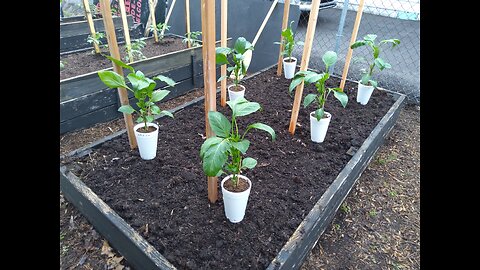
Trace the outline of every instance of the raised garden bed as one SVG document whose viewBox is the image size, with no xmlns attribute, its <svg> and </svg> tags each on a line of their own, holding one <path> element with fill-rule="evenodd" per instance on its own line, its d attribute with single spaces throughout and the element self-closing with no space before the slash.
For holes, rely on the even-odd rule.
<svg viewBox="0 0 480 270">
<path fill-rule="evenodd" d="M 297 269 L 328 225 L 355 182 L 392 128 L 404 103 L 405 96 L 387 91 L 375 91 L 366 107 L 355 102 L 356 83 L 348 81 L 345 88 L 349 95 L 347 110 L 335 103 L 326 104 L 326 110 L 334 115 L 325 141 L 319 145 L 310 141 L 307 110 L 300 109 L 299 124 L 293 137 L 287 132 L 293 100 L 288 94 L 289 80 L 275 76 L 276 69 L 272 68 L 254 75 L 245 81 L 247 99 L 262 104 L 263 111 L 239 120 L 250 123 L 259 121 L 271 125 L 277 133 L 277 141 L 271 142 L 263 132 L 253 132 L 250 138 L 252 145 L 249 151 L 258 161 L 258 169 L 244 173 L 252 180 L 252 191 L 244 220 L 238 224 L 229 223 L 224 215 L 221 197 L 216 204 L 208 204 L 206 178 L 203 174 L 199 154 L 205 130 L 202 97 L 175 110 L 175 119 L 158 119 L 160 128 L 157 158 L 151 161 L 141 161 L 137 150 L 130 150 L 124 130 L 76 151 L 63 161 L 60 170 L 61 187 L 65 197 L 79 209 L 108 241 L 137 269 L 239 269 Z M 331 78 L 326 86 L 338 85 L 339 78 Z M 228 116 L 230 111 L 217 105 L 217 109 Z M 310 86 L 305 88 L 304 95 L 314 90 Z"/>
<path fill-rule="evenodd" d="M 107 88 L 99 78 L 96 70 L 92 72 L 65 79 L 60 81 L 60 134 L 80 129 L 89 127 L 95 124 L 115 119 L 123 115 L 117 111 L 119 104 L 117 91 Z M 176 88 L 171 89 L 171 92 L 164 101 L 184 94 L 194 89 L 194 88 L 203 86 L 203 68 L 201 47 L 187 48 L 137 61 L 130 65 L 137 70 L 141 70 L 146 76 L 155 76 L 161 74 L 170 77 L 177 82 Z M 168 37 L 180 40 L 179 36 L 172 34 Z M 159 83 L 156 88 L 162 88 L 167 85 L 163 83 Z M 111 64 L 104 70 L 112 70 Z M 133 94 L 129 91 L 129 98 L 133 98 Z"/>
</svg>

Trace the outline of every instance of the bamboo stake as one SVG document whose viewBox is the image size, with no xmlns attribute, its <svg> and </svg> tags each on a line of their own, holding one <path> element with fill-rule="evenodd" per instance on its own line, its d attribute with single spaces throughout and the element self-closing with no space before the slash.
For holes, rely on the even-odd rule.
<svg viewBox="0 0 480 270">
<path fill-rule="evenodd" d="M 191 32 L 190 25 L 190 13 L 189 0 L 185 0 L 185 12 L 186 24 L 187 42 L 187 47 L 190 48 L 191 48 L 190 35 L 190 30 Z"/>
<path fill-rule="evenodd" d="M 215 44 L 215 0 L 201 0 L 202 34 L 202 39 L 203 43 L 202 47 L 203 59 L 204 81 L 205 101 L 205 112 L 206 134 L 207 138 L 214 136 L 214 132 L 211 129 L 208 120 L 208 111 L 216 111 L 216 67 Z M 208 187 L 208 198 L 211 203 L 215 203 L 218 198 L 218 185 L 217 177 L 207 177 Z"/>
<path fill-rule="evenodd" d="M 153 1 L 154 0 L 149 0 L 150 16 L 151 24 L 153 25 L 154 31 L 154 37 L 155 43 L 158 43 L 159 41 L 158 37 L 157 28 L 155 17 L 155 7 Z"/>
<path fill-rule="evenodd" d="M 110 4 L 109 0 L 100 0 L 100 7 L 103 19 L 106 34 L 110 52 L 110 54 L 112 57 L 120 60 L 120 54 L 116 37 L 114 25 L 112 18 Z M 135 136 L 134 136 L 132 115 L 130 114 L 123 113 L 123 115 L 127 131 L 130 147 L 131 149 L 135 149 L 137 146 L 137 142 Z M 118 92 L 119 98 L 122 105 L 128 105 L 129 103 L 128 94 L 126 88 L 118 87 Z M 120 75 L 124 77 L 122 67 L 112 62 L 113 66 L 113 70 Z"/>
<path fill-rule="evenodd" d="M 131 42 L 129 32 L 129 28 L 127 20 L 127 16 L 126 13 L 124 0 L 119 0 L 119 4 L 122 21 L 123 26 L 124 34 L 126 45 L 128 49 L 129 62 L 133 62 L 133 59 L 131 49 Z"/>
<path fill-rule="evenodd" d="M 86 16 L 90 31 L 92 37 L 95 37 L 96 33 L 96 31 L 94 25 L 90 8 L 88 0 L 83 0 L 83 3 Z M 94 47 L 96 53 L 100 53 L 100 49 L 98 45 L 99 44 L 93 43 Z"/>
<path fill-rule="evenodd" d="M 166 17 L 164 25 L 161 32 L 161 36 L 163 36 L 166 28 L 165 28 L 167 25 L 169 20 L 175 4 L 176 2 L 176 0 L 173 0 L 170 8 L 167 14 L 167 17 Z"/>
<path fill-rule="evenodd" d="M 280 43 L 281 43 L 279 51 L 279 54 L 277 66 L 277 76 L 281 76 L 282 73 L 283 57 L 282 53 L 284 49 L 283 42 L 284 37 L 281 35 Z M 290 0 L 285 0 L 284 5 L 284 9 L 282 25 L 282 31 L 288 27 L 288 20 L 289 14 Z"/>
<path fill-rule="evenodd" d="M 320 2 L 320 0 L 313 0 L 311 10 L 309 15 L 309 19 L 307 29 L 305 41 L 300 70 L 303 71 L 307 70 L 310 58 L 310 55 L 317 21 Z M 295 92 L 295 97 L 291 115 L 291 118 L 289 128 L 289 132 L 294 136 L 298 115 L 304 87 L 304 82 L 303 82 L 297 86 Z"/>
<path fill-rule="evenodd" d="M 352 44 L 356 41 L 358 32 L 358 30 L 362 15 L 363 11 L 364 4 L 364 0 L 360 0 L 354 25 L 350 42 L 350 44 Z M 343 91 L 345 85 L 349 67 L 350 63 L 353 52 L 349 45 L 348 49 L 344 67 L 341 80 L 340 87 Z"/>
<path fill-rule="evenodd" d="M 221 7 L 221 47 L 226 47 L 227 45 L 227 34 L 228 24 L 227 26 L 228 20 L 228 0 L 222 0 Z M 226 106 L 227 84 L 227 79 L 225 79 L 221 81 L 221 106 L 224 107 Z M 221 69 L 221 75 L 222 77 L 227 75 L 227 66 L 222 64 Z"/>
</svg>

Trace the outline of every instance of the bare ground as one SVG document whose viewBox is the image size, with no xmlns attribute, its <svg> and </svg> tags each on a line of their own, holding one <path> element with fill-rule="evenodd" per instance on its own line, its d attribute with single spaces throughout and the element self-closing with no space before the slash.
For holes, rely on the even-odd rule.
<svg viewBox="0 0 480 270">
<path fill-rule="evenodd" d="M 322 236 L 302 267 L 303 270 L 312 269 L 420 269 L 420 106 L 409 105 L 401 112 L 398 122 L 385 142 L 364 172 L 340 209 L 331 225 Z M 97 233 L 86 219 L 60 193 L 60 269 L 130 269 L 127 262 Z M 64 154 L 124 128 L 123 118 L 82 130 L 60 136 L 60 154 Z M 161 108 L 169 109 L 202 95 L 202 91 L 196 90 L 186 95 L 167 102 Z"/>
</svg>

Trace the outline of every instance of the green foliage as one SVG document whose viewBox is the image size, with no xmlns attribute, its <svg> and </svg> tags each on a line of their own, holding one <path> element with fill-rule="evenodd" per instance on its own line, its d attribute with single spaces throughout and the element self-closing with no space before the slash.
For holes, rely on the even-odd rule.
<svg viewBox="0 0 480 270">
<path fill-rule="evenodd" d="M 283 38 L 281 42 L 273 42 L 276 44 L 282 44 L 283 48 L 282 55 L 289 58 L 292 56 L 293 48 L 294 50 L 295 45 L 304 45 L 304 42 L 300 41 L 295 42 L 294 37 L 295 34 L 293 32 L 291 26 L 294 22 L 295 21 L 291 21 L 290 26 L 283 30 L 281 34 Z"/>
<path fill-rule="evenodd" d="M 191 46 L 193 47 L 197 47 L 201 45 L 200 43 L 199 36 L 203 33 L 200 31 L 196 31 L 194 32 L 190 32 L 185 34 L 185 38 L 181 41 L 184 43 L 190 42 Z"/>
<path fill-rule="evenodd" d="M 92 36 L 91 33 L 87 38 L 87 42 L 90 44 L 95 44 L 99 46 L 103 44 L 102 43 L 101 38 L 102 40 L 105 36 L 105 34 L 100 32 L 96 32 L 95 35 Z"/>
<path fill-rule="evenodd" d="M 147 77 L 140 71 L 135 71 L 134 68 L 119 60 L 109 56 L 103 55 L 123 68 L 130 70 L 130 73 L 126 76 L 131 85 L 131 88 L 127 86 L 124 77 L 113 71 L 102 70 L 98 72 L 99 77 L 105 85 L 112 89 L 120 87 L 125 88 L 133 93 L 136 100 L 137 100 L 136 104 L 139 109 L 135 110 L 131 105 L 124 105 L 119 108 L 118 111 L 129 114 L 136 112 L 140 115 L 137 120 L 138 123 L 143 122 L 147 128 L 147 123 L 154 121 L 154 115 L 166 115 L 173 118 L 173 116 L 170 112 L 161 110 L 155 103 L 161 101 L 171 92 L 167 90 L 153 90 L 156 86 L 156 80 L 162 81 L 166 83 L 171 87 L 175 85 L 175 83 L 171 78 L 161 75 L 156 76 L 151 79 Z"/>
<path fill-rule="evenodd" d="M 159 41 L 161 41 L 164 37 L 164 35 L 161 35 L 162 29 L 165 28 L 164 32 L 169 30 L 171 26 L 168 25 L 164 23 L 158 23 L 157 25 L 151 24 L 149 28 L 150 32 L 153 33 L 156 31 L 158 36 Z"/>
<path fill-rule="evenodd" d="M 234 73 L 234 81 L 235 87 L 239 85 L 240 81 L 246 74 L 246 67 L 243 62 L 245 58 L 245 53 L 249 50 L 254 50 L 253 45 L 243 37 L 239 37 L 236 41 L 233 49 L 226 47 L 216 47 L 216 64 L 221 65 L 227 64 L 227 71 Z M 218 79 L 218 81 L 225 80 L 227 76 L 223 76 Z M 230 55 L 233 63 L 228 60 Z"/>
<path fill-rule="evenodd" d="M 370 210 L 369 213 L 370 217 L 376 217 L 377 215 L 377 211 L 374 209 Z"/>
<path fill-rule="evenodd" d="M 65 66 L 63 62 L 61 60 L 60 63 L 60 68 L 61 70 L 64 69 Z"/>
<path fill-rule="evenodd" d="M 329 67 L 335 63 L 337 59 L 337 54 L 332 51 L 328 51 L 321 57 L 326 67 L 326 71 L 320 74 L 313 71 L 301 71 L 297 72 L 293 78 L 289 87 L 290 94 L 295 88 L 297 86 L 303 82 L 309 84 L 313 84 L 317 90 L 317 94 L 308 94 L 304 99 L 304 107 L 308 106 L 316 100 L 319 108 L 315 111 L 315 116 L 318 121 L 323 118 L 324 112 L 324 106 L 327 99 L 330 93 L 333 92 L 335 98 L 340 101 L 343 107 L 346 107 L 348 101 L 348 97 L 341 88 L 326 88 L 325 82 L 330 78 Z"/>
<path fill-rule="evenodd" d="M 372 49 L 372 53 L 370 61 L 365 58 L 358 58 L 354 61 L 363 61 L 368 65 L 368 69 L 362 69 L 362 74 L 361 83 L 365 85 L 371 85 L 376 88 L 378 84 L 376 80 L 371 80 L 376 66 L 378 71 L 391 68 L 391 65 L 379 57 L 381 51 L 380 46 L 383 44 L 391 43 L 391 49 L 400 44 L 400 39 L 388 39 L 380 41 L 378 44 L 375 44 L 375 40 L 378 36 L 373 34 L 369 34 L 365 36 L 364 35 L 363 40 L 359 40 L 351 44 L 350 48 L 355 49 L 364 46 L 368 46 Z"/>
<path fill-rule="evenodd" d="M 140 60 L 148 58 L 143 55 L 142 50 L 146 45 L 145 38 L 140 38 L 132 41 L 130 45 L 132 46 L 126 46 L 125 48 L 126 52 L 125 56 L 125 60 L 128 62 L 132 62 L 136 60 Z M 132 59 L 130 59 L 129 55 L 129 51 L 130 51 L 132 55 Z"/>
<path fill-rule="evenodd" d="M 232 111 L 232 118 L 230 122 L 222 113 L 215 111 L 208 111 L 208 117 L 209 125 L 216 135 L 205 140 L 200 149 L 200 156 L 203 162 L 203 167 L 204 173 L 208 176 L 219 176 L 226 171 L 233 175 L 232 180 L 235 186 L 238 184 L 238 175 L 244 169 L 252 169 L 256 166 L 257 161 L 250 157 L 243 158 L 242 155 L 245 155 L 250 145 L 250 141 L 245 139 L 245 135 L 252 129 L 257 129 L 265 131 L 272 137 L 273 142 L 276 137 L 275 131 L 268 125 L 261 123 L 256 123 L 248 125 L 243 134 L 240 135 L 237 122 L 237 118 L 241 116 L 245 116 L 260 110 L 260 105 L 255 102 L 250 102 L 243 97 L 235 100 L 226 102 Z"/>
</svg>

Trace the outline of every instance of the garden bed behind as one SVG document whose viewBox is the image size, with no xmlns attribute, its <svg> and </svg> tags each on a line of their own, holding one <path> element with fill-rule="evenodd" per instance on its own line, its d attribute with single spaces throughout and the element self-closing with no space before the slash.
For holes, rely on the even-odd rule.
<svg viewBox="0 0 480 270">
<path fill-rule="evenodd" d="M 272 68 L 245 81 L 247 100 L 259 102 L 264 110 L 238 120 L 241 127 L 248 123 L 263 122 L 273 127 L 277 134 L 277 141 L 271 142 L 266 133 L 254 130 L 249 138 L 251 144 L 248 155 L 258 160 L 257 168 L 244 174 L 252 180 L 252 189 L 245 218 L 240 224 L 229 223 L 225 217 L 221 198 L 215 205 L 207 202 L 206 178 L 203 173 L 199 156 L 199 151 L 205 130 L 203 101 L 175 113 L 175 119 L 159 119 L 160 132 L 156 159 L 149 161 L 141 160 L 137 150 L 130 151 L 125 133 L 100 145 L 90 153 L 68 164 L 69 170 L 79 177 L 106 203 L 161 253 L 170 262 L 180 269 L 266 269 L 305 217 L 352 157 L 352 150 L 358 149 L 394 103 L 393 99 L 386 91 L 375 91 L 368 105 L 363 106 L 355 102 L 356 84 L 348 80 L 345 89 L 350 97 L 346 110 L 332 96 L 325 109 L 333 115 L 325 142 L 317 144 L 310 141 L 308 113 L 313 109 L 300 109 L 295 137 L 289 134 L 288 129 L 293 99 L 288 93 L 289 80 L 275 76 L 276 68 Z M 339 78 L 331 78 L 326 85 L 333 87 L 339 84 Z M 304 89 L 304 96 L 315 91 L 311 85 Z M 229 111 L 218 105 L 217 110 L 229 116 Z"/>
</svg>

